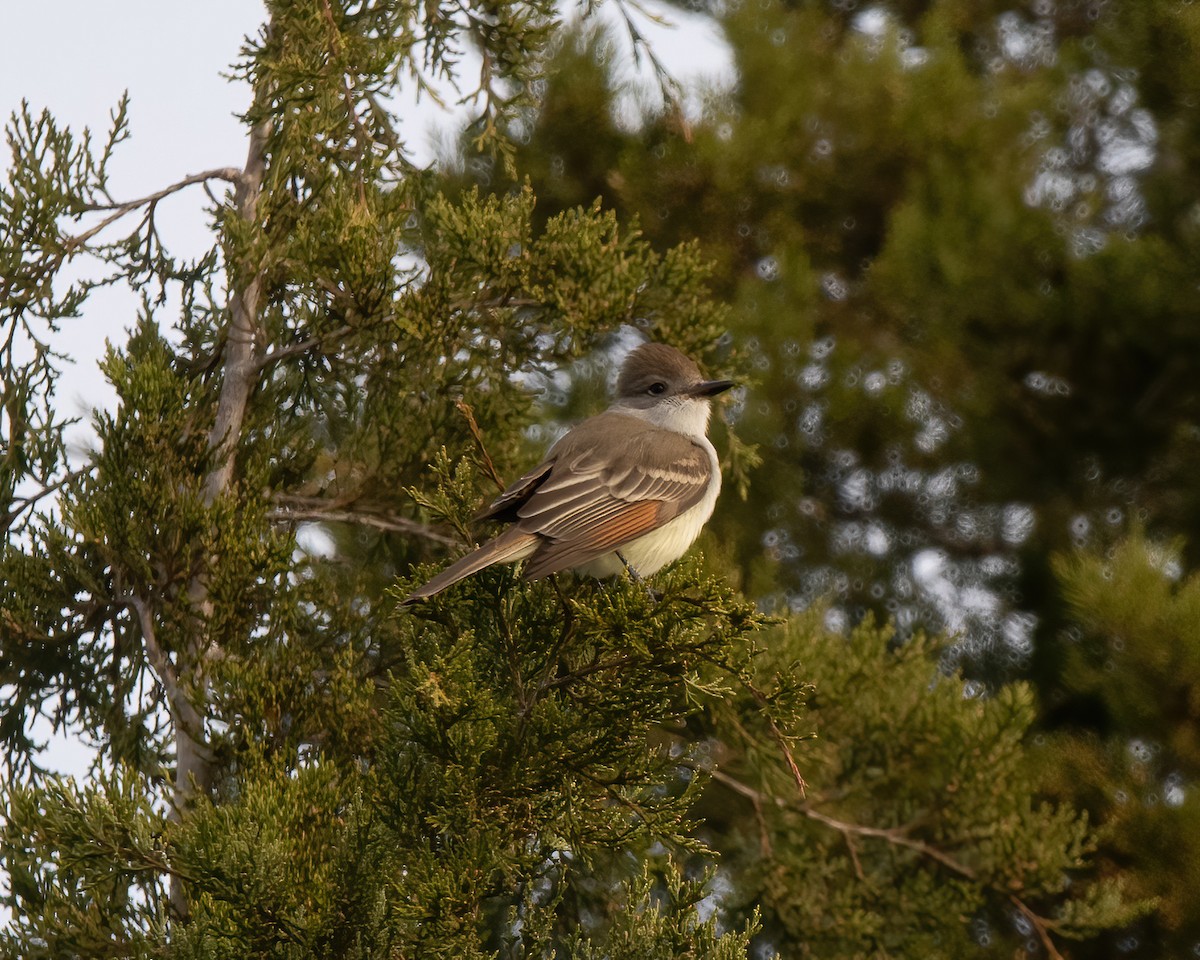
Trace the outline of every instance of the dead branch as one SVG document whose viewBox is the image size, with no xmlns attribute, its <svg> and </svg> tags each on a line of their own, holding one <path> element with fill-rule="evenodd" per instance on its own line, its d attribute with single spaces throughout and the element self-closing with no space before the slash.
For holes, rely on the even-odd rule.
<svg viewBox="0 0 1200 960">
<path fill-rule="evenodd" d="M 461 545 L 457 539 L 431 526 L 397 514 L 363 509 L 346 509 L 336 502 L 317 498 L 292 497 L 280 495 L 275 498 L 279 506 L 269 510 L 267 515 L 271 521 L 282 523 L 316 522 L 353 524 L 417 537 L 448 546 Z"/>
<path fill-rule="evenodd" d="M 66 238 L 66 245 L 68 253 L 80 248 L 95 236 L 128 214 L 144 206 L 156 204 L 163 199 L 194 184 L 205 184 L 212 180 L 222 180 L 235 184 L 240 184 L 243 173 L 235 168 L 227 167 L 213 169 L 189 176 L 156 192 L 135 200 L 119 204 L 90 204 L 84 209 L 90 212 L 95 211 L 113 210 L 111 214 L 92 227 L 80 234 Z"/>
<path fill-rule="evenodd" d="M 471 406 L 460 398 L 455 404 L 457 409 L 463 416 L 483 458 L 485 471 L 502 493 L 507 487 L 499 476 L 492 459 L 486 448 L 485 442 Z"/>
</svg>

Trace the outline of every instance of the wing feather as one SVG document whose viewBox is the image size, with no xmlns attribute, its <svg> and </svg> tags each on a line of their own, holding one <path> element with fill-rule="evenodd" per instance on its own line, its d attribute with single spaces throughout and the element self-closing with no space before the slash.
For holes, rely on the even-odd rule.
<svg viewBox="0 0 1200 960">
<path fill-rule="evenodd" d="M 488 520 L 513 521 L 517 519 L 517 511 L 539 485 L 552 471 L 555 461 L 548 456 L 546 460 L 511 484 L 500 496 L 476 515 L 475 520 Z"/>
<path fill-rule="evenodd" d="M 586 420 L 557 441 L 542 463 L 513 483 L 480 517 L 513 522 L 522 533 L 536 535 L 543 541 L 527 563 L 525 576 L 531 579 L 590 562 L 659 527 L 704 499 L 711 478 L 712 466 L 707 452 L 684 435 L 659 428 L 643 420 L 611 411 Z M 611 458 L 614 449 L 621 455 Z"/>
<path fill-rule="evenodd" d="M 580 565 L 617 549 L 624 543 L 637 538 L 661 525 L 658 517 L 661 504 L 653 500 L 626 506 L 603 524 L 591 526 L 579 536 L 571 539 L 558 540 L 546 539 L 530 558 L 523 573 L 525 579 L 535 579 Z"/>
<path fill-rule="evenodd" d="M 578 540 L 585 551 L 588 544 L 599 555 L 660 525 L 699 502 L 709 487 L 712 467 L 707 452 L 684 435 L 659 428 L 635 418 L 609 413 L 587 420 L 561 441 L 566 446 L 547 480 L 533 491 L 518 511 L 520 529 L 557 541 Z M 621 445 L 621 455 L 615 463 L 605 463 L 595 450 L 611 450 L 616 442 Z M 655 504 L 652 524 L 649 511 L 626 516 L 627 507 L 645 502 Z M 602 526 L 616 532 L 602 541 L 593 529 Z"/>
</svg>

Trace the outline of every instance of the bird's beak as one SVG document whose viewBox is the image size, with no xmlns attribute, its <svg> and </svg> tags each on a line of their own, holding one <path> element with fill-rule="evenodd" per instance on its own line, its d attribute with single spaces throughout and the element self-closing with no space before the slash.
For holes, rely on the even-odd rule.
<svg viewBox="0 0 1200 960">
<path fill-rule="evenodd" d="M 728 380 L 708 380 L 699 382 L 690 387 L 687 391 L 689 395 L 697 397 L 711 397 L 726 391 L 737 385 L 734 381 Z"/>
</svg>

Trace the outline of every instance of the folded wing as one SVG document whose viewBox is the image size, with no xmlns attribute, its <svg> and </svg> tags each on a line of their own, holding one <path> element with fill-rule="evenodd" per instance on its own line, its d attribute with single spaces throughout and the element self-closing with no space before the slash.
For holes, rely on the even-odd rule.
<svg viewBox="0 0 1200 960">
<path fill-rule="evenodd" d="M 605 413 L 579 425 L 550 450 L 545 461 L 513 484 L 483 515 L 489 518 L 513 521 L 521 533 L 537 535 L 542 542 L 529 559 L 524 576 L 533 579 L 587 563 L 662 526 L 702 500 L 710 482 L 712 469 L 707 452 L 684 436 L 622 414 Z"/>
</svg>

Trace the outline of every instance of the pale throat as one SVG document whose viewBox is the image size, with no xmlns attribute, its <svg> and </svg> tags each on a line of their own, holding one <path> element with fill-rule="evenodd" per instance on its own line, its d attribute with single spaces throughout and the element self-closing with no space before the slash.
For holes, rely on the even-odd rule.
<svg viewBox="0 0 1200 960">
<path fill-rule="evenodd" d="M 624 415 L 635 417 L 660 428 L 692 437 L 705 438 L 711 414 L 711 406 L 707 399 L 687 397 L 685 398 L 673 398 L 656 403 L 648 407 L 640 407 L 618 400 L 611 409 Z"/>
</svg>

